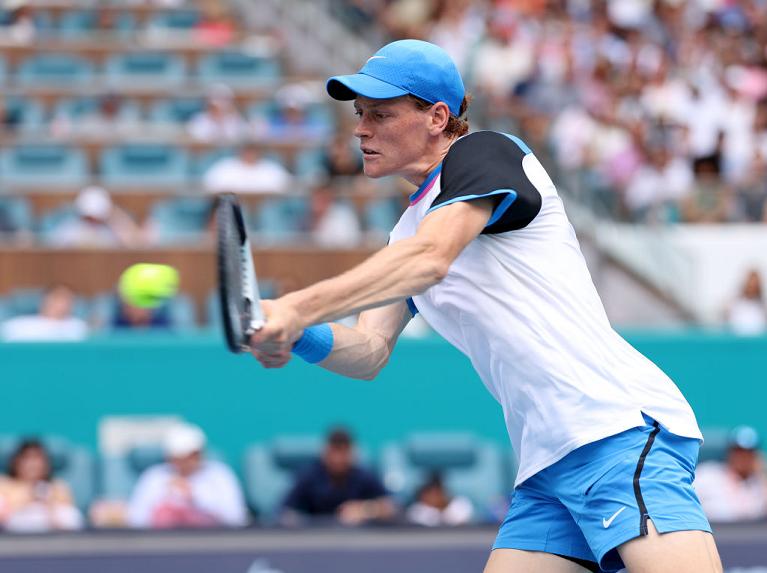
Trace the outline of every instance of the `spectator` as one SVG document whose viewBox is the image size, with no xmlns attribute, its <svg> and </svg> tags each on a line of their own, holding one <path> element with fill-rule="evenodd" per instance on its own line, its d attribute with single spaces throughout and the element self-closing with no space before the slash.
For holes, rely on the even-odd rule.
<svg viewBox="0 0 767 573">
<path fill-rule="evenodd" d="M 254 142 L 247 142 L 240 147 L 236 156 L 221 159 L 214 163 L 205 174 L 203 180 L 203 186 L 207 192 L 212 193 L 232 192 L 245 194 L 272 193 L 282 193 L 287 191 L 291 181 L 291 174 L 277 161 L 263 157 L 260 146 Z"/>
<path fill-rule="evenodd" d="M 171 329 L 173 325 L 168 306 L 164 305 L 157 308 L 147 308 L 137 307 L 119 298 L 115 298 L 114 303 L 116 307 L 110 326 L 112 329 L 125 331 L 130 330 L 144 330 L 151 329 L 164 330 Z"/>
<path fill-rule="evenodd" d="M 0 93 L 0 128 L 5 132 L 15 132 L 22 122 L 22 118 L 21 109 L 9 106 L 7 98 Z"/>
<path fill-rule="evenodd" d="M 229 87 L 223 84 L 216 84 L 211 87 L 208 93 L 205 109 L 191 118 L 187 126 L 190 136 L 195 140 L 208 143 L 230 143 L 240 141 L 245 135 L 248 128 L 247 123 L 235 106 L 233 92 Z"/>
<path fill-rule="evenodd" d="M 65 482 L 53 478 L 50 457 L 41 442 L 34 439 L 25 439 L 19 444 L 10 459 L 7 477 L 0 478 L 0 522 L 5 530 L 16 532 L 44 532 L 56 530 L 75 530 L 83 527 L 83 516 L 74 504 L 70 489 Z"/>
<path fill-rule="evenodd" d="M 322 161 L 325 173 L 329 177 L 362 175 L 363 170 L 363 160 L 358 150 L 353 147 L 348 137 L 343 133 L 337 133 L 323 151 L 323 156 Z"/>
<path fill-rule="evenodd" d="M 332 186 L 327 185 L 321 185 L 314 189 L 311 199 L 311 231 L 313 243 L 326 248 L 350 248 L 359 245 L 363 236 L 361 224 L 353 205 L 349 202 L 338 198 Z"/>
<path fill-rule="evenodd" d="M 201 4 L 201 18 L 194 29 L 194 38 L 202 45 L 214 48 L 220 48 L 233 43 L 237 35 L 237 24 L 229 2 L 221 0 L 207 0 Z"/>
<path fill-rule="evenodd" d="M 279 139 L 285 141 L 298 141 L 306 143 L 311 140 L 323 140 L 328 134 L 329 123 L 322 115 L 312 112 L 312 106 L 317 107 L 318 99 L 310 87 L 301 83 L 293 83 L 281 87 L 275 94 L 276 107 L 263 117 L 254 120 L 253 130 L 255 135 L 259 138 Z"/>
<path fill-rule="evenodd" d="M 32 43 L 37 35 L 37 26 L 32 9 L 29 4 L 29 0 L 5 0 L 3 7 L 7 12 L 5 20 L 0 28 L 0 37 L 14 42 L 20 44 L 28 44 Z"/>
<path fill-rule="evenodd" d="M 425 526 L 434 526 L 447 525 L 452 526 L 470 523 L 473 516 L 473 507 L 471 502 L 468 498 L 461 496 L 450 497 L 439 474 L 433 474 L 427 480 L 417 491 L 415 502 L 407 509 L 406 516 L 410 522 Z"/>
<path fill-rule="evenodd" d="M 726 312 L 726 322 L 729 329 L 740 335 L 759 335 L 767 332 L 767 306 L 763 297 L 760 273 L 755 269 L 751 269 L 748 273 L 738 296 L 729 306 Z"/>
<path fill-rule="evenodd" d="M 285 500 L 281 522 L 288 524 L 299 522 L 306 517 L 328 517 L 333 518 L 346 525 L 357 525 L 372 521 L 383 521 L 392 519 L 395 513 L 395 508 L 380 480 L 369 471 L 355 464 L 355 455 L 352 437 L 346 429 L 338 428 L 329 432 L 321 458 L 313 463 L 300 474 Z"/>
<path fill-rule="evenodd" d="M 57 285 L 47 290 L 44 294 L 38 314 L 21 316 L 9 319 L 0 325 L 0 339 L 7 342 L 51 341 L 66 342 L 72 342 L 84 340 L 88 335 L 89 330 L 85 321 L 73 315 L 73 310 L 75 299 L 75 294 L 70 288 L 64 285 Z"/>
<path fill-rule="evenodd" d="M 133 247 L 141 243 L 141 237 L 139 228 L 127 213 L 114 205 L 107 191 L 100 187 L 92 186 L 82 190 L 75 199 L 76 218 L 67 220 L 52 229 L 48 241 L 54 246 L 66 248 L 79 247 Z"/>
<path fill-rule="evenodd" d="M 204 450 L 206 439 L 201 429 L 192 425 L 179 425 L 170 430 L 164 442 L 166 462 L 149 468 L 140 476 L 128 504 L 128 524 L 136 528 L 232 527 L 246 526 L 247 512 L 241 489 L 233 472 L 224 463 L 205 459 Z"/>
<path fill-rule="evenodd" d="M 716 522 L 729 522 L 761 519 L 767 516 L 767 474 L 765 470 L 763 457 L 759 451 L 759 436 L 754 428 L 742 426 L 732 431 L 725 463 L 707 462 L 700 464 L 696 471 L 695 488 L 708 518 Z"/>
<path fill-rule="evenodd" d="M 93 109 L 81 115 L 73 117 L 65 113 L 61 113 L 55 117 L 51 123 L 51 134 L 58 137 L 78 136 L 82 137 L 109 138 L 119 134 L 126 135 L 137 132 L 141 128 L 141 124 L 136 120 L 132 121 L 121 113 L 124 101 L 120 95 L 110 93 L 99 97 Z"/>
</svg>

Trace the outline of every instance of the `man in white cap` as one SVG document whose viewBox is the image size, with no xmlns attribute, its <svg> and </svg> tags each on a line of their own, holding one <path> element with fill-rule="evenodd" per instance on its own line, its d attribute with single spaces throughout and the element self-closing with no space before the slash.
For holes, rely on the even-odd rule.
<svg viewBox="0 0 767 573">
<path fill-rule="evenodd" d="M 413 315 L 419 311 L 433 329 L 469 357 L 478 376 L 502 408 L 508 433 L 520 463 L 509 514 L 501 525 L 485 573 L 569 573 L 628 569 L 629 573 L 720 573 L 722 568 L 709 524 L 692 487 L 701 436 L 693 411 L 673 382 L 655 365 L 629 345 L 609 324 L 556 188 L 530 147 L 516 136 L 492 131 L 468 132 L 465 87 L 454 63 L 439 46 L 416 40 L 401 40 L 382 47 L 356 74 L 329 78 L 326 91 L 334 99 L 354 101 L 365 174 L 372 178 L 397 175 L 417 186 L 386 247 L 349 272 L 264 303 L 267 324 L 250 340 L 256 357 L 265 367 L 283 367 L 292 351 L 308 361 L 345 376 L 373 380 L 389 359 L 400 333 Z M 358 324 L 349 328 L 332 321 L 359 312 Z"/>
<path fill-rule="evenodd" d="M 80 191 L 74 202 L 76 217 L 66 220 L 52 230 L 48 238 L 49 242 L 59 247 L 132 247 L 140 244 L 140 231 L 138 227 L 128 214 L 114 205 L 108 192 L 103 188 L 96 186 L 89 186 Z"/>
<path fill-rule="evenodd" d="M 239 483 L 230 468 L 218 461 L 204 459 L 205 435 L 198 426 L 185 424 L 172 427 L 163 442 L 167 462 L 148 468 L 139 478 L 130 500 L 128 508 L 128 522 L 133 528 L 148 528 L 214 527 L 238 527 L 247 524 L 247 510 Z"/>
</svg>

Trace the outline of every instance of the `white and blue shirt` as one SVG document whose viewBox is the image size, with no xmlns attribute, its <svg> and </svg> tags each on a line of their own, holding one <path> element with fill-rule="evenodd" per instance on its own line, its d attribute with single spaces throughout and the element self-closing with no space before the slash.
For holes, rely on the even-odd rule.
<svg viewBox="0 0 767 573">
<path fill-rule="evenodd" d="M 496 205 L 485 230 L 454 260 L 445 279 L 412 299 L 412 305 L 441 336 L 468 356 L 486 387 L 501 405 L 512 444 L 519 460 L 518 484 L 567 455 L 576 448 L 645 423 L 642 413 L 649 415 L 675 435 L 702 439 L 694 414 L 675 384 L 655 365 L 626 342 L 611 327 L 554 184 L 532 151 L 518 138 L 495 132 L 479 131 L 456 140 L 442 162 L 411 197 L 411 203 L 391 233 L 391 243 L 413 236 L 426 214 L 454 202 L 494 196 Z"/>
</svg>

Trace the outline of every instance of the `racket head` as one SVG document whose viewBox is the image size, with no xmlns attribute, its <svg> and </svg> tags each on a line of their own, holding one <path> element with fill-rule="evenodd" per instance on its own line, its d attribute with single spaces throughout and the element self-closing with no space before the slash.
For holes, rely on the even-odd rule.
<svg viewBox="0 0 767 573">
<path fill-rule="evenodd" d="M 222 322 L 226 343 L 230 351 L 234 353 L 249 351 L 250 336 L 263 325 L 264 319 L 261 307 L 252 255 L 241 208 L 234 193 L 219 195 L 216 209 L 218 288 Z"/>
</svg>

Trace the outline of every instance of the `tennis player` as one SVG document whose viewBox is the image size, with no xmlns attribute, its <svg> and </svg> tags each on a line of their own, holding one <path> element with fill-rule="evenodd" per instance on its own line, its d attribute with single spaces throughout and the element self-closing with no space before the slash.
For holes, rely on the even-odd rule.
<svg viewBox="0 0 767 573">
<path fill-rule="evenodd" d="M 464 85 L 455 65 L 441 48 L 425 42 L 405 39 L 382 47 L 356 74 L 329 78 L 326 91 L 337 100 L 353 100 L 365 174 L 373 178 L 398 174 L 418 187 L 391 235 L 389 245 L 352 270 L 264 304 L 267 324 L 253 339 L 253 354 L 266 367 L 282 367 L 292 352 L 331 371 L 354 378 L 373 379 L 385 365 L 400 333 L 416 311 L 442 336 L 468 356 L 483 383 L 501 405 L 519 466 L 511 507 L 499 531 L 485 571 L 489 573 L 559 573 L 627 569 L 631 573 L 710 573 L 723 571 L 714 540 L 692 485 L 701 436 L 692 410 L 674 383 L 611 328 L 554 185 L 531 149 L 514 135 L 485 131 L 468 134 Z M 327 322 L 360 312 L 358 323 L 352 328 Z"/>
</svg>

